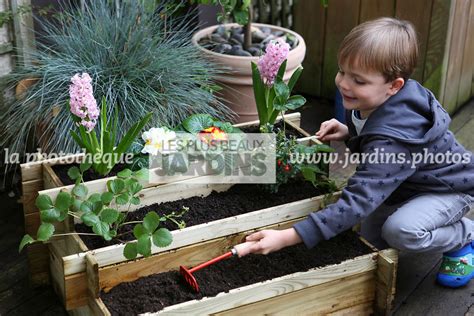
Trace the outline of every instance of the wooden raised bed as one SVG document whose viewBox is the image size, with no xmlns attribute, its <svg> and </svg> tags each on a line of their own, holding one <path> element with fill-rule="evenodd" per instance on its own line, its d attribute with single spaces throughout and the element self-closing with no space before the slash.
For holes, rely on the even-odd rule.
<svg viewBox="0 0 474 316">
<path fill-rule="evenodd" d="M 61 182 L 51 169 L 52 165 L 68 163 L 73 158 L 79 161 L 83 158 L 83 153 L 78 155 L 63 157 L 55 159 L 44 160 L 23 164 L 21 165 L 22 185 L 22 194 L 23 209 L 25 221 L 25 233 L 35 236 L 40 223 L 39 212 L 35 204 L 36 199 L 39 191 L 52 188 L 59 188 L 69 190 L 74 186 L 63 186 Z M 49 257 L 47 244 L 34 244 L 29 246 L 27 251 L 31 282 L 34 285 L 48 284 L 50 279 L 49 272 Z M 286 123 L 307 137 L 298 140 L 301 142 L 317 141 L 306 132 L 299 127 L 300 123 L 300 113 L 294 113 L 285 115 Z M 90 193 L 99 192 L 104 192 L 107 181 L 116 177 L 110 177 L 102 179 L 86 182 Z M 256 125 L 259 121 L 252 121 L 252 122 L 237 124 L 236 127 L 242 127 Z"/>
<path fill-rule="evenodd" d="M 289 314 L 296 315 L 303 314 L 326 315 L 367 315 L 371 314 L 388 315 L 394 298 L 398 257 L 397 251 L 393 249 L 379 251 L 363 240 L 373 251 L 373 253 L 356 257 L 341 263 L 291 274 L 285 276 L 239 288 L 214 296 L 170 306 L 157 313 L 148 313 L 144 315 L 174 315 L 178 314 L 191 315 L 199 314 L 236 315 Z M 150 258 L 148 263 L 143 261 L 129 262 L 116 266 L 100 268 L 94 254 L 88 254 L 87 265 L 88 295 L 87 305 L 69 312 L 73 315 L 111 315 L 99 296 L 100 290 L 106 289 L 138 277 L 179 269 L 179 265 L 193 266 L 200 261 L 207 260 L 226 251 L 238 242 L 243 233 L 181 248 L 175 251 L 160 254 Z M 277 228 L 287 228 L 292 222 L 279 224 Z M 274 224 L 265 228 L 275 228 Z"/>
<path fill-rule="evenodd" d="M 282 223 L 294 223 L 304 218 L 311 212 L 319 209 L 328 202 L 332 202 L 338 198 L 339 192 L 329 197 L 323 195 L 272 207 L 240 215 L 172 231 L 173 241 L 170 246 L 164 248 L 152 247 L 152 256 L 134 261 L 126 269 L 121 277 L 121 281 L 137 279 L 144 273 L 154 273 L 155 269 L 162 268 L 163 263 L 158 267 L 154 261 L 157 255 L 164 252 L 225 237 L 232 236 L 234 241 L 242 239 L 248 232 L 272 225 L 277 227 Z M 123 251 L 125 244 L 114 245 L 89 251 L 83 242 L 78 236 L 73 234 L 50 242 L 49 246 L 51 274 L 54 288 L 63 302 L 66 309 L 70 310 L 87 304 L 87 285 L 86 270 L 87 254 L 93 253 L 99 269 L 105 269 L 113 274 L 122 268 L 116 265 L 128 261 L 123 256 Z M 171 201 L 175 201 L 195 196 L 207 196 L 213 191 L 226 191 L 233 185 L 229 184 L 194 184 L 185 182 L 167 184 L 143 190 L 140 195 L 142 205 L 130 207 L 134 210 L 142 206 Z M 56 188 L 38 192 L 53 197 L 57 195 L 61 188 Z M 193 258 L 195 264 L 203 259 L 198 256 Z M 215 246 L 214 251 L 221 249 Z M 105 285 L 110 287 L 114 285 Z"/>
</svg>

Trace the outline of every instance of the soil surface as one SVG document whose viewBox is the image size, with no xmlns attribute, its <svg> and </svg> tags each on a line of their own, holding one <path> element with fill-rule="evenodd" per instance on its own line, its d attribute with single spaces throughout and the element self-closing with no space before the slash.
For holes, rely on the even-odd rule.
<svg viewBox="0 0 474 316">
<path fill-rule="evenodd" d="M 193 292 L 182 279 L 178 271 L 173 271 L 154 275 L 142 278 L 133 282 L 123 283 L 115 287 L 108 293 L 101 293 L 101 298 L 107 306 L 112 315 L 134 315 L 146 312 L 156 312 L 167 306 L 205 297 L 212 297 L 221 292 L 227 292 L 232 289 L 271 279 L 293 273 L 306 271 L 310 269 L 339 263 L 345 260 L 373 252 L 358 239 L 357 235 L 350 230 L 330 240 L 322 242 L 316 247 L 309 250 L 303 245 L 293 246 L 265 256 L 261 255 L 250 255 L 242 258 L 232 257 L 193 273 L 200 287 L 200 293 Z"/>
<path fill-rule="evenodd" d="M 105 176 L 98 174 L 91 168 L 84 172 L 83 177 L 84 181 L 90 181 L 104 178 L 109 177 L 116 176 L 117 173 L 126 168 L 126 164 L 118 164 L 114 166 L 109 174 Z M 67 173 L 70 168 L 74 166 L 79 167 L 79 163 L 72 163 L 74 164 L 53 165 L 52 168 L 64 185 L 70 185 L 75 183 L 75 181 L 70 179 Z"/>
<path fill-rule="evenodd" d="M 159 215 L 168 214 L 174 211 L 180 211 L 183 207 L 189 207 L 189 211 L 183 215 L 182 219 L 186 222 L 187 227 L 242 214 L 315 196 L 319 195 L 323 193 L 315 189 L 311 183 L 304 181 L 299 182 L 293 182 L 280 186 L 278 193 L 270 193 L 265 191 L 263 187 L 258 185 L 236 184 L 227 191 L 223 192 L 212 192 L 208 197 L 193 197 L 176 201 L 150 205 L 136 210 L 128 214 L 127 221 L 141 221 L 149 211 L 156 211 Z M 136 240 L 132 233 L 135 224 L 122 226 L 119 230 L 120 240 L 116 239 L 108 242 L 99 237 L 95 236 L 80 235 L 80 236 L 89 249 L 95 249 L 127 241 Z M 77 232 L 90 233 L 91 229 L 83 224 L 76 224 L 75 228 Z M 166 227 L 170 230 L 176 230 L 178 226 L 170 221 L 166 221 L 162 227 Z"/>
</svg>

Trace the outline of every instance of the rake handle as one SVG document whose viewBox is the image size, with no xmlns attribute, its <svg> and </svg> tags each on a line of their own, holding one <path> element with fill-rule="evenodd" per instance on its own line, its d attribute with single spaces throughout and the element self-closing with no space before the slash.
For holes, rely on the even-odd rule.
<svg viewBox="0 0 474 316">
<path fill-rule="evenodd" d="M 232 251 L 230 251 L 222 255 L 212 259 L 197 266 L 189 270 L 189 273 L 192 273 L 208 266 L 232 256 L 237 253 L 236 252 L 235 249 L 232 249 Z"/>
</svg>

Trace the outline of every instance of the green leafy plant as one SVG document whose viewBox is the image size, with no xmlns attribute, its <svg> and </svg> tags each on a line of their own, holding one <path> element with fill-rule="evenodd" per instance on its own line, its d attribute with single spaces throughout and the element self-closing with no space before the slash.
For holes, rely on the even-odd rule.
<svg viewBox="0 0 474 316">
<path fill-rule="evenodd" d="M 253 16 L 252 1 L 250 0 L 191 0 L 191 3 L 196 3 L 208 5 L 217 5 L 221 7 L 222 11 L 217 17 L 219 22 L 223 22 L 226 18 L 232 16 L 233 20 L 244 27 L 244 43 L 243 45 L 244 49 L 248 49 L 251 45 L 251 24 Z"/>
<path fill-rule="evenodd" d="M 84 162 L 78 167 L 71 168 L 68 173 L 76 182 L 71 192 L 61 191 L 54 200 L 47 195 L 39 195 L 36 200 L 36 205 L 40 211 L 41 224 L 37 232 L 36 239 L 26 233 L 19 246 L 19 252 L 27 245 L 36 242 L 45 242 L 53 238 L 73 233 L 55 233 L 55 223 L 63 222 L 71 216 L 82 221 L 86 226 L 90 227 L 93 233 L 74 233 L 100 236 L 106 240 L 120 237 L 119 230 L 123 225 L 135 224 L 133 231 L 136 241 L 127 243 L 124 249 L 124 256 L 128 259 L 134 259 L 139 254 L 145 256 L 151 255 L 152 244 L 158 247 L 167 247 L 172 241 L 172 236 L 168 229 L 159 226 L 160 224 L 169 219 L 176 223 L 179 227 L 183 227 L 184 223 L 177 221 L 188 209 L 162 216 L 153 211 L 149 212 L 142 221 L 127 222 L 127 215 L 131 205 L 140 205 L 140 199 L 139 192 L 143 189 L 139 181 L 147 179 L 148 171 L 144 169 L 134 172 L 128 169 L 123 170 L 117 174 L 117 178 L 107 182 L 107 191 L 103 193 L 97 193 L 89 194 L 88 189 L 83 182 L 83 173 L 91 167 L 90 163 Z"/>
<path fill-rule="evenodd" d="M 218 21 L 223 22 L 227 17 L 232 17 L 235 22 L 243 26 L 244 30 L 244 43 L 243 45 L 244 49 L 248 49 L 252 43 L 251 28 L 252 30 L 251 24 L 253 17 L 253 9 L 251 0 L 189 0 L 193 3 L 196 3 L 210 5 L 217 5 L 221 7 L 221 11 L 218 15 Z M 321 4 L 326 8 L 329 0 L 321 0 Z"/>
<path fill-rule="evenodd" d="M 277 163 L 276 176 L 276 180 L 275 184 L 264 185 L 269 192 L 277 192 L 280 186 L 286 183 L 291 179 L 300 177 L 312 183 L 316 188 L 331 192 L 337 190 L 336 184 L 328 178 L 323 166 L 324 159 L 319 159 L 318 163 L 314 162 L 315 159 L 305 159 L 313 155 L 321 155 L 335 151 L 330 146 L 323 144 L 317 144 L 309 146 L 298 143 L 296 137 L 286 137 L 284 129 L 280 129 L 276 136 L 276 157 Z"/>
<path fill-rule="evenodd" d="M 32 8 L 31 5 L 21 5 L 19 6 L 18 6 L 16 11 L 15 13 L 11 10 L 5 10 L 1 12 L 0 13 L 0 29 L 4 24 L 12 22 L 15 15 L 21 16 L 32 12 Z"/>
<path fill-rule="evenodd" d="M 100 116 L 96 101 L 93 95 L 93 88 L 91 84 L 91 78 L 86 72 L 81 75 L 77 74 L 71 78 L 72 84 L 69 89 L 71 98 L 69 104 L 71 115 L 79 130 L 79 134 L 72 130 L 70 132 L 72 137 L 80 147 L 86 150 L 86 158 L 92 162 L 92 166 L 95 172 L 101 175 L 107 175 L 111 170 L 119 161 L 143 128 L 147 124 L 153 113 L 149 113 L 138 122 L 133 125 L 125 134 L 116 146 L 116 136 L 118 133 L 119 126 L 117 109 L 115 109 L 114 119 L 107 122 L 106 100 L 102 97 Z M 100 117 L 99 129 L 97 132 L 96 121 L 99 115 Z"/>
<path fill-rule="evenodd" d="M 117 119 L 117 111 L 114 117 L 116 119 L 107 121 L 105 98 L 102 99 L 100 126 L 99 136 L 97 137 L 96 133 L 88 132 L 83 125 L 78 125 L 79 134 L 72 130 L 70 132 L 72 137 L 81 148 L 85 148 L 87 153 L 86 157 L 91 158 L 93 168 L 99 175 L 107 175 L 128 149 L 141 131 L 151 118 L 152 113 L 148 114 L 138 122 L 134 124 L 118 143 L 115 147 L 117 131 L 119 127 Z"/>
<path fill-rule="evenodd" d="M 200 113 L 191 115 L 185 119 L 178 125 L 174 128 L 172 130 L 176 132 L 180 132 L 189 133 L 191 138 L 195 138 L 198 133 L 208 133 L 213 137 L 212 133 L 225 134 L 233 133 L 231 134 L 242 133 L 240 129 L 233 126 L 230 122 L 226 122 L 219 120 L 208 114 L 204 114 Z M 148 153 L 144 153 L 145 143 L 142 136 L 142 140 L 135 141 L 130 147 L 129 152 L 133 154 L 132 162 L 128 167 L 132 170 L 137 170 L 141 168 L 149 168 L 149 158 Z M 164 127 L 165 130 L 170 128 Z"/>
<path fill-rule="evenodd" d="M 274 85 L 269 85 L 264 83 L 257 65 L 252 62 L 252 73 L 254 94 L 256 100 L 257 110 L 259 117 L 260 125 L 263 126 L 267 124 L 273 125 L 276 119 L 279 114 L 289 110 L 294 110 L 304 105 L 306 101 L 304 97 L 297 95 L 290 96 L 293 89 L 303 70 L 301 67 L 294 72 L 287 85 L 283 80 L 283 76 L 285 72 L 287 61 L 285 60 L 281 65 L 278 71 Z"/>
<path fill-rule="evenodd" d="M 71 153 L 77 150 L 76 143 L 67 135 L 75 123 L 68 119 L 69 111 L 53 111 L 69 100 L 67 91 L 69 79 L 76 73 L 86 72 L 91 75 L 97 95 L 104 95 L 108 105 L 115 105 L 118 109 L 120 128 L 117 134 L 117 139 L 148 113 L 153 112 L 149 125 L 175 126 L 192 113 L 208 113 L 217 117 L 228 117 L 231 113 L 210 91 L 214 83 L 213 78 L 222 71 L 205 59 L 191 42 L 190 16 L 164 21 L 160 15 L 160 5 L 152 12 L 144 9 L 140 1 L 85 1 L 83 10 L 66 7 L 58 21 L 38 20 L 45 33 L 37 44 L 39 49 L 32 53 L 33 65 L 16 67 L 7 79 L 7 85 L 13 88 L 24 78 L 38 78 L 37 83 L 28 89 L 23 99 L 5 102 L 0 108 L 0 145 L 21 154 L 26 151 L 25 145 L 35 132 L 45 152 L 65 151 Z M 107 115 L 113 117 L 114 108 L 107 107 Z"/>
<path fill-rule="evenodd" d="M 185 131 L 189 133 L 194 134 L 201 132 L 209 128 L 216 127 L 226 133 L 241 133 L 242 131 L 238 128 L 234 127 L 231 122 L 226 122 L 219 120 L 208 114 L 204 114 L 200 113 L 191 115 L 185 119 L 182 123 L 175 128 L 175 131 Z"/>
</svg>

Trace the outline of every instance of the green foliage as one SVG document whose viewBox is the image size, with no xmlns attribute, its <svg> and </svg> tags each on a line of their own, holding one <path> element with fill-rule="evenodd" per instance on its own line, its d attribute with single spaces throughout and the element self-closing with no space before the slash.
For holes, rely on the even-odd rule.
<svg viewBox="0 0 474 316">
<path fill-rule="evenodd" d="M 71 135 L 79 146 L 86 149 L 86 164 L 79 170 L 71 168 L 68 173 L 72 180 L 77 179 L 78 172 L 83 172 L 91 167 L 100 175 L 107 175 L 110 171 L 118 162 L 132 144 L 144 127 L 152 117 L 152 113 L 148 113 L 139 121 L 134 124 L 125 134 L 116 147 L 116 136 L 120 128 L 117 119 L 117 111 L 115 111 L 114 119 L 107 122 L 106 105 L 105 98 L 102 98 L 100 121 L 100 130 L 96 133 L 97 127 L 95 131 L 87 132 L 86 128 L 78 123 L 79 134 L 71 130 Z M 72 115 L 73 119 L 77 123 L 81 120 L 78 116 Z"/>
<path fill-rule="evenodd" d="M 15 13 L 11 10 L 5 10 L 1 12 L 0 13 L 0 29 L 4 24 L 9 23 L 14 20 L 13 19 L 15 14 L 19 16 L 24 15 L 28 13 L 31 13 L 32 9 L 33 8 L 29 5 L 21 5 L 17 7 L 17 11 Z"/>
<path fill-rule="evenodd" d="M 227 17 L 232 16 L 233 20 L 240 25 L 244 25 L 249 23 L 249 9 L 251 9 L 251 0 L 191 0 L 192 3 L 197 3 L 209 5 L 220 5 L 222 9 L 222 12 L 218 14 L 218 21 L 223 22 Z"/>
<path fill-rule="evenodd" d="M 149 126 L 165 125 L 174 127 L 191 113 L 207 113 L 219 117 L 227 117 L 230 112 L 208 90 L 214 84 L 213 77 L 221 72 L 216 66 L 202 57 L 198 48 L 193 46 L 190 39 L 193 32 L 188 17 L 164 21 L 160 14 L 161 7 L 149 12 L 138 1 L 121 1 L 117 8 L 111 1 L 86 1 L 84 10 L 67 8 L 56 22 L 38 21 L 45 34 L 32 56 L 34 64 L 17 67 L 8 78 L 9 85 L 14 88 L 20 80 L 27 78 L 37 78 L 38 82 L 27 91 L 24 99 L 7 102 L 0 110 L 0 142 L 3 147 L 9 147 L 11 152 L 23 153 L 28 139 L 40 123 L 44 128 L 41 140 L 50 152 L 58 151 L 74 152 L 78 148 L 68 134 L 74 124 L 69 115 L 69 110 L 62 107 L 69 100 L 68 89 L 70 78 L 76 73 L 86 72 L 91 75 L 96 95 L 105 97 L 107 104 L 107 115 L 112 115 L 114 111 L 113 104 L 118 110 L 120 127 L 117 140 L 138 121 L 148 113 L 154 113 Z M 51 115 L 53 107 L 61 109 L 56 116 Z"/>
<path fill-rule="evenodd" d="M 243 133 L 240 129 L 235 127 L 229 122 L 221 121 L 208 114 L 197 113 L 199 114 L 193 114 L 184 119 L 179 125 L 174 128 L 174 131 L 179 132 L 186 132 L 192 134 L 189 136 L 194 137 L 198 133 L 210 127 L 217 127 L 225 133 Z M 144 147 L 144 143 L 143 140 L 137 140 L 129 147 L 129 152 L 133 154 L 132 163 L 128 167 L 132 170 L 137 170 L 149 167 L 149 158 L 148 154 L 140 153 Z"/>
<path fill-rule="evenodd" d="M 212 127 L 216 127 L 220 129 L 226 133 L 241 133 L 241 130 L 237 128 L 232 126 L 231 122 L 224 122 L 217 119 L 208 114 L 194 114 L 185 119 L 179 127 L 184 129 L 184 131 L 194 134 L 198 133 L 208 128 Z"/>
<path fill-rule="evenodd" d="M 290 96 L 293 89 L 302 72 L 303 69 L 300 67 L 293 73 L 287 85 L 283 80 L 283 76 L 286 70 L 287 60 L 285 60 L 281 65 L 273 85 L 266 85 L 261 77 L 257 64 L 252 61 L 252 74 L 254 95 L 255 97 L 260 124 L 260 126 L 264 126 L 267 124 L 273 125 L 278 115 L 288 110 L 294 110 L 304 105 L 306 101 L 305 98 L 299 95 Z"/>
<path fill-rule="evenodd" d="M 140 204 L 139 193 L 143 188 L 139 181 L 143 176 L 143 170 L 134 172 L 128 169 L 120 171 L 117 178 L 107 182 L 107 191 L 101 194 L 97 193 L 89 195 L 87 188 L 82 182 L 82 173 L 91 165 L 87 163 L 82 163 L 77 169 L 80 174 L 76 177 L 81 181 L 76 183 L 71 192 L 61 191 L 54 201 L 47 195 L 39 195 L 36 200 L 36 206 L 40 209 L 41 224 L 37 232 L 36 239 L 27 234 L 23 238 L 19 247 L 20 252 L 26 245 L 36 242 L 46 242 L 54 236 L 55 228 L 53 223 L 63 222 L 69 215 L 79 219 L 96 234 L 108 241 L 117 236 L 117 232 L 122 226 L 135 223 L 133 231 L 137 241 L 129 243 L 124 247 L 124 256 L 128 259 L 133 259 L 139 254 L 145 256 L 151 255 L 151 246 L 166 247 L 172 243 L 172 235 L 167 229 L 159 226 L 164 222 L 169 220 L 176 224 L 179 229 L 184 228 L 185 224 L 180 218 L 189 209 L 185 208 L 179 212 L 174 212 L 160 216 L 154 211 L 148 213 L 141 223 L 134 222 L 126 222 L 127 214 L 131 204 Z M 68 173 L 76 176 L 76 171 Z"/>
<path fill-rule="evenodd" d="M 285 129 L 280 129 L 276 136 L 276 156 L 277 162 L 276 179 L 276 183 L 264 186 L 267 190 L 274 193 L 278 191 L 280 185 L 287 183 L 291 179 L 301 177 L 310 182 L 317 188 L 331 192 L 338 189 L 334 182 L 327 178 L 327 174 L 322 169 L 322 165 L 323 159 L 319 159 L 321 163 L 316 163 L 317 159 L 306 159 L 314 155 L 319 155 L 335 151 L 330 146 L 323 144 L 313 145 L 309 146 L 298 143 L 295 137 L 286 138 L 285 133 Z"/>
</svg>

